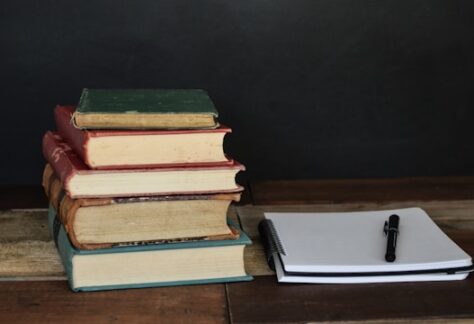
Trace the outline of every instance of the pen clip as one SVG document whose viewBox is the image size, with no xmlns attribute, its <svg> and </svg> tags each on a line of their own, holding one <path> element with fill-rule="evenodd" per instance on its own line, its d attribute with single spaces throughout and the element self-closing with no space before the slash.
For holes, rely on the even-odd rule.
<svg viewBox="0 0 474 324">
<path fill-rule="evenodd" d="M 388 231 L 389 227 L 388 221 L 385 221 L 383 229 L 384 236 L 387 236 L 388 235 Z"/>
<path fill-rule="evenodd" d="M 399 231 L 397 227 L 390 227 L 390 225 L 389 221 L 385 221 L 384 224 L 383 231 L 385 236 L 388 236 L 389 231 L 391 230 L 396 232 L 398 236 L 399 232 Z"/>
</svg>

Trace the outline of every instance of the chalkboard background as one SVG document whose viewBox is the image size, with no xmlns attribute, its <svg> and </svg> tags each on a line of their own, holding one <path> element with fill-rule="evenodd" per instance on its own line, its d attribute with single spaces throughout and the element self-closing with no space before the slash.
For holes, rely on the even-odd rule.
<svg viewBox="0 0 474 324">
<path fill-rule="evenodd" d="M 54 127 L 52 109 L 56 103 L 76 104 L 82 88 L 202 88 L 208 91 L 220 112 L 222 122 L 233 127 L 234 133 L 227 137 L 226 150 L 247 165 L 246 179 L 344 178 L 474 174 L 474 151 L 472 127 L 474 114 L 474 1 L 440 1 L 292 0 L 186 1 L 182 0 L 38 1 L 2 1 L 0 17 L 0 79 L 2 156 L 0 160 L 0 184 L 39 184 L 44 163 L 41 153 L 41 137 L 46 130 Z"/>
</svg>

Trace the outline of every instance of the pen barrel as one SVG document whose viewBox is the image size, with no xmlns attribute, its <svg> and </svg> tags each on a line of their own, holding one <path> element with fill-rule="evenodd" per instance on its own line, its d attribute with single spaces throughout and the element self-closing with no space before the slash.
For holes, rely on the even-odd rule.
<svg viewBox="0 0 474 324">
<path fill-rule="evenodd" d="M 396 257 L 395 253 L 396 249 L 397 232 L 395 231 L 390 231 L 388 235 L 387 244 L 386 254 L 385 257 L 386 261 L 391 262 L 395 261 Z"/>
<path fill-rule="evenodd" d="M 387 246 L 386 251 L 385 258 L 387 262 L 391 262 L 395 261 L 396 257 L 395 251 L 396 251 L 397 238 L 398 236 L 399 216 L 397 215 L 392 215 L 389 219 L 388 225 L 387 238 Z"/>
</svg>

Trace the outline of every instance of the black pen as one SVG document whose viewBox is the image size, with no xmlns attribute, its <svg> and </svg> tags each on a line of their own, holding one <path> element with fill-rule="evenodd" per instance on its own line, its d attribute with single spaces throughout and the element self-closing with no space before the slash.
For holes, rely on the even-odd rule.
<svg viewBox="0 0 474 324">
<path fill-rule="evenodd" d="M 384 231 L 387 238 L 387 246 L 386 250 L 385 259 L 388 262 L 394 262 L 396 258 L 396 254 L 395 253 L 398 234 L 399 220 L 399 215 L 391 215 L 388 222 L 385 222 Z"/>
</svg>

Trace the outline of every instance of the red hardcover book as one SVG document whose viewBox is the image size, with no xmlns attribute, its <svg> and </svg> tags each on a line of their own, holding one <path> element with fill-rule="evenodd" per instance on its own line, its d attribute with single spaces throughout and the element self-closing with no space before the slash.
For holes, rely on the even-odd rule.
<svg viewBox="0 0 474 324">
<path fill-rule="evenodd" d="M 173 130 L 82 130 L 75 127 L 71 121 L 75 110 L 74 106 L 56 106 L 55 111 L 55 119 L 58 132 L 61 136 L 83 160 L 87 166 L 94 169 L 137 168 L 160 166 L 178 167 L 192 164 L 196 166 L 207 166 L 232 165 L 233 162 L 228 159 L 224 153 L 223 146 L 224 135 L 231 132 L 230 128 L 223 126 L 213 129 Z"/>
<path fill-rule="evenodd" d="M 243 165 L 235 161 L 228 165 L 167 167 L 132 169 L 97 170 L 91 169 L 84 164 L 82 160 L 62 138 L 58 133 L 48 132 L 43 136 L 43 154 L 62 183 L 64 189 L 71 198 L 144 196 L 157 195 L 193 194 L 235 192 L 241 191 L 242 187 L 235 183 L 235 177 L 238 172 L 245 169 Z"/>
</svg>

